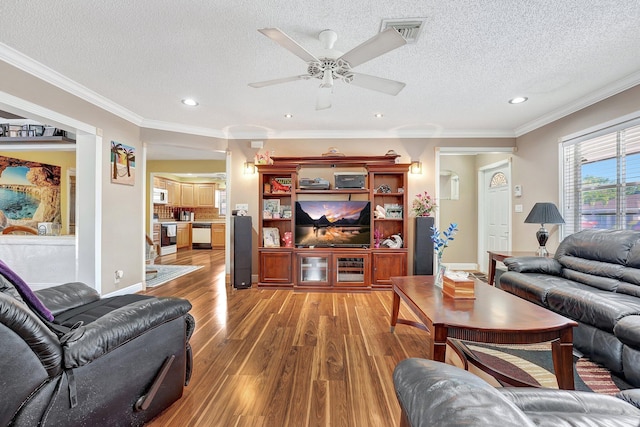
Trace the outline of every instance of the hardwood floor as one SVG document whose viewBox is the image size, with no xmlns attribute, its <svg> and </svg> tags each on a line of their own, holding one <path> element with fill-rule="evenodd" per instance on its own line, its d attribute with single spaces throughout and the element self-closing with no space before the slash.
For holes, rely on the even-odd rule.
<svg viewBox="0 0 640 427">
<path fill-rule="evenodd" d="M 184 251 L 160 258 L 159 263 L 205 265 L 202 269 L 155 288 L 150 288 L 144 293 L 159 296 L 174 296 L 188 299 L 193 305 L 192 314 L 196 321 L 196 329 L 191 341 L 194 357 L 193 376 L 182 398 L 147 425 L 155 426 L 399 426 L 400 412 L 392 381 L 392 372 L 397 362 L 408 357 L 428 357 L 427 334 L 419 329 L 400 325 L 394 334 L 389 332 L 391 291 L 373 291 L 369 293 L 320 293 L 257 289 L 238 290 L 225 286 L 224 250 Z M 403 318 L 415 318 L 407 309 L 401 308 Z"/>
</svg>

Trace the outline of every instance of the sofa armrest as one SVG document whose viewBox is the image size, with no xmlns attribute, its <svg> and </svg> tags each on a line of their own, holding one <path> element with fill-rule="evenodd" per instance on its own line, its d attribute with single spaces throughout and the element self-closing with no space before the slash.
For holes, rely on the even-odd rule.
<svg viewBox="0 0 640 427">
<path fill-rule="evenodd" d="M 115 310 L 88 324 L 74 329 L 62 337 L 65 364 L 65 368 L 76 368 L 87 364 L 156 327 L 186 315 L 191 308 L 191 304 L 187 300 L 175 298 L 150 298 L 133 303 Z"/>
<path fill-rule="evenodd" d="M 35 293 L 43 304 L 51 311 L 54 316 L 74 308 L 99 300 L 100 296 L 97 291 L 84 283 L 76 282 L 71 282 L 35 291 Z"/>
<path fill-rule="evenodd" d="M 516 257 L 506 258 L 503 262 L 509 271 L 513 271 L 523 273 L 535 273 L 548 274 L 557 276 L 561 276 L 562 267 L 560 263 L 553 258 L 545 257 L 531 256 L 529 257 Z"/>
<path fill-rule="evenodd" d="M 534 425 L 532 421 L 510 401 L 502 396 L 496 389 L 478 377 L 468 372 L 450 365 L 425 359 L 405 359 L 396 366 L 393 376 L 396 393 L 404 414 L 412 427 L 425 426 L 435 427 L 456 425 L 495 426 L 497 413 L 500 417 L 500 427 L 515 426 L 522 427 Z"/>
</svg>

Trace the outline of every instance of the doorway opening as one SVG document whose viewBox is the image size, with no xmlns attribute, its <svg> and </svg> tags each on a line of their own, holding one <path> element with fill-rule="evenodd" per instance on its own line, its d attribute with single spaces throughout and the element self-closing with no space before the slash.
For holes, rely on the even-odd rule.
<svg viewBox="0 0 640 427">
<path fill-rule="evenodd" d="M 488 268 L 487 250 L 500 248 L 506 250 L 511 248 L 511 165 L 512 147 L 490 147 L 484 148 L 462 147 L 441 147 L 436 150 L 436 199 L 439 205 L 436 216 L 436 225 L 439 229 L 448 227 L 449 223 L 457 223 L 459 231 L 454 242 L 447 250 L 445 262 L 449 268 L 460 270 L 473 270 L 486 273 Z M 494 187 L 490 187 L 491 179 L 498 172 L 502 172 L 504 180 L 494 182 Z"/>
</svg>

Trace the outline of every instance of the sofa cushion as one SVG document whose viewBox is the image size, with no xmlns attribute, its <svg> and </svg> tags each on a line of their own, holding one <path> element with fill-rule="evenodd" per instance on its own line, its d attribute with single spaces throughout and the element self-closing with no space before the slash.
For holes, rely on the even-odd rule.
<svg viewBox="0 0 640 427">
<path fill-rule="evenodd" d="M 572 282 L 562 277 L 538 273 L 520 273 L 509 271 L 502 274 L 497 286 L 506 291 L 529 301 L 543 306 L 547 306 L 547 295 L 552 288 L 570 286 Z"/>
<path fill-rule="evenodd" d="M 632 316 L 627 316 L 619 320 L 616 324 L 613 330 L 615 336 L 623 343 L 635 349 L 640 350 L 640 315 L 630 315 Z"/>
<path fill-rule="evenodd" d="M 630 230 L 598 230 L 590 229 L 575 233 L 565 238 L 558 247 L 556 251 L 555 257 L 560 263 L 564 265 L 563 258 L 567 256 L 613 264 L 626 265 L 631 250 L 640 238 L 640 233 Z"/>
<path fill-rule="evenodd" d="M 552 310 L 570 318 L 606 331 L 611 332 L 618 321 L 625 316 L 640 314 L 640 299 L 628 295 L 605 291 L 575 282 L 569 282 L 566 286 L 556 287 L 548 291 L 546 299 L 548 307 Z"/>
<path fill-rule="evenodd" d="M 624 267 L 620 265 L 614 265 L 588 260 L 583 260 L 572 257 L 564 257 L 563 260 L 566 261 L 563 265 L 562 276 L 570 280 L 578 282 L 603 290 L 612 292 L 616 291 L 619 284 L 619 279 L 622 278 Z"/>
</svg>

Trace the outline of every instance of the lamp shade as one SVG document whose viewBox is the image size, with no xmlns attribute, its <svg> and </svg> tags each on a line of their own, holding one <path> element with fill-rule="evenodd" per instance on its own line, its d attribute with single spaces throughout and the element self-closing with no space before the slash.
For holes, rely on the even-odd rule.
<svg viewBox="0 0 640 427">
<path fill-rule="evenodd" d="M 540 202 L 536 203 L 526 218 L 524 222 L 527 223 L 548 224 L 564 224 L 565 222 L 558 210 L 555 204 L 550 202 Z"/>
</svg>

